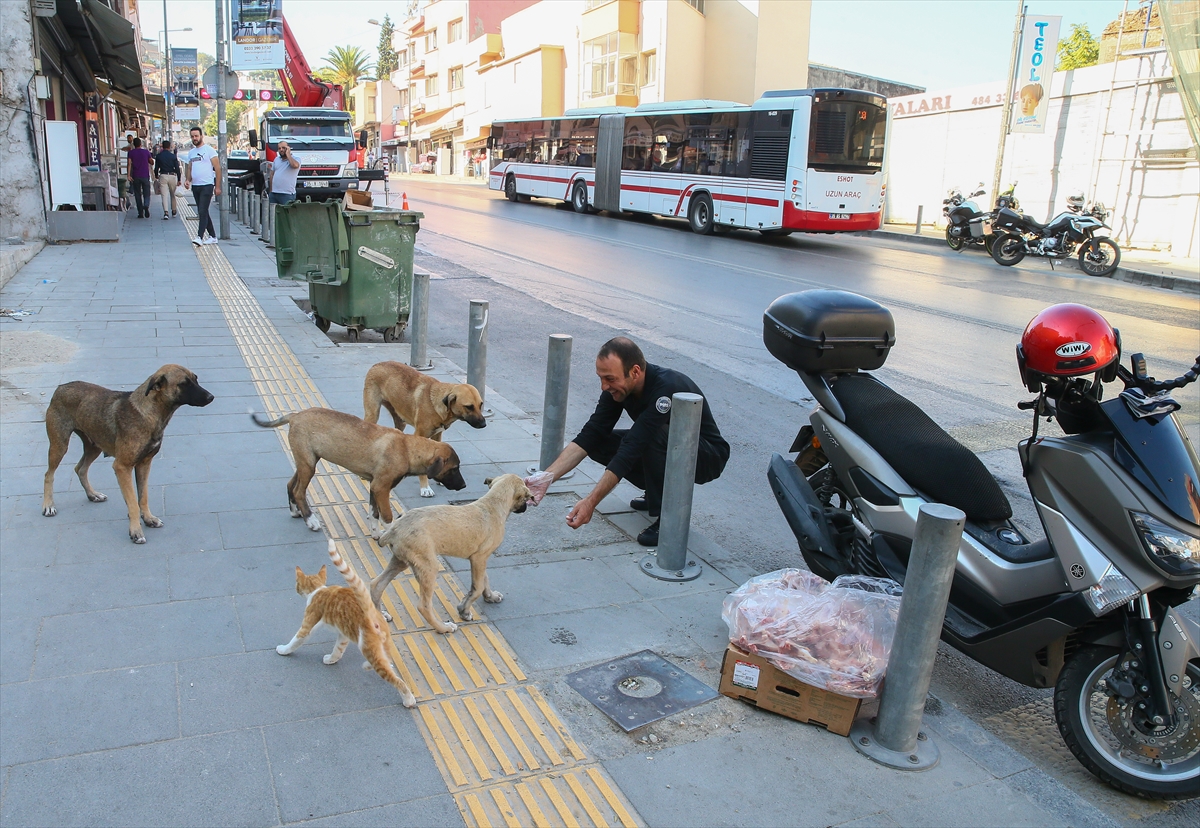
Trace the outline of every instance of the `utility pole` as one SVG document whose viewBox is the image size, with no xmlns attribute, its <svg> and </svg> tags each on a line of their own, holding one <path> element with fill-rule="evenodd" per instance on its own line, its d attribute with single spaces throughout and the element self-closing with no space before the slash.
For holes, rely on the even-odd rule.
<svg viewBox="0 0 1200 828">
<path fill-rule="evenodd" d="M 219 239 L 226 240 L 230 238 L 230 222 L 228 208 L 228 177 L 225 84 L 226 64 L 225 60 L 226 46 L 223 8 L 225 0 L 215 0 L 216 10 L 217 56 L 217 85 L 218 151 L 220 174 L 221 193 L 218 197 L 219 213 Z"/>
<path fill-rule="evenodd" d="M 169 41 L 169 27 L 167 15 L 167 0 L 163 0 L 163 24 L 164 28 L 163 37 L 163 42 L 166 77 L 163 88 L 165 108 L 164 123 L 164 136 L 168 137 L 174 144 L 173 117 L 173 80 Z"/>
<path fill-rule="evenodd" d="M 1003 104 L 998 147 L 991 194 L 993 204 L 999 195 L 1004 155 L 1011 116 L 1015 77 L 1025 13 L 1028 9 L 1023 4 L 1025 0 L 1018 0 L 1018 11 L 1011 52 L 1007 78 L 1005 99 Z"/>
</svg>

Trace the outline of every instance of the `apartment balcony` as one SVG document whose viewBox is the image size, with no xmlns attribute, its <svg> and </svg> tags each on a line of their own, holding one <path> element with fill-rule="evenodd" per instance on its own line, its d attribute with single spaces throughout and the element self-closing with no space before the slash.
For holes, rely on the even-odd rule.
<svg viewBox="0 0 1200 828">
<path fill-rule="evenodd" d="M 480 67 L 486 65 L 501 58 L 503 51 L 501 34 L 485 34 L 469 43 L 471 50 L 478 58 Z"/>
<path fill-rule="evenodd" d="M 610 0 L 586 9 L 581 17 L 580 32 L 580 39 L 585 42 L 615 32 L 637 35 L 639 31 L 640 7 L 640 0 Z"/>
<path fill-rule="evenodd" d="M 425 63 L 424 59 L 419 61 L 414 61 L 410 66 L 410 77 L 413 79 L 425 78 Z"/>
</svg>

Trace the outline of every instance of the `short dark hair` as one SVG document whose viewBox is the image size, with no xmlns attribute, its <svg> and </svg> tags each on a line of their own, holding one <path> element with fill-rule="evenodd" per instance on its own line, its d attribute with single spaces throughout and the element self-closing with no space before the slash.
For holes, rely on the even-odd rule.
<svg viewBox="0 0 1200 828">
<path fill-rule="evenodd" d="M 638 366 L 645 372 L 647 365 L 644 355 L 639 346 L 627 337 L 616 337 L 611 339 L 602 346 L 596 358 L 601 359 L 614 355 L 620 359 L 625 376 L 628 376 L 634 366 Z"/>
<path fill-rule="evenodd" d="M 191 132 L 198 131 L 203 135 L 203 129 L 199 126 L 194 126 L 190 128 L 189 133 L 190 134 Z"/>
<path fill-rule="evenodd" d="M 138 137 L 134 137 L 132 143 L 134 148 L 140 148 L 142 145 L 141 139 Z"/>
<path fill-rule="evenodd" d="M 162 147 L 163 149 L 167 149 L 169 150 L 171 146 L 171 141 L 169 140 L 163 140 L 162 143 Z"/>
</svg>

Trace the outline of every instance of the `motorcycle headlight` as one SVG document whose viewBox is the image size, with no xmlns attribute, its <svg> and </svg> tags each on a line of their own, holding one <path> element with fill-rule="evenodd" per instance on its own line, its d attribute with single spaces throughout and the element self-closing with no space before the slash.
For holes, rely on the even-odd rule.
<svg viewBox="0 0 1200 828">
<path fill-rule="evenodd" d="M 1167 572 L 1178 576 L 1191 576 L 1200 575 L 1200 538 L 1170 527 L 1148 514 L 1131 511 L 1131 516 L 1143 543 L 1150 555 L 1152 562 Z"/>
<path fill-rule="evenodd" d="M 1113 608 L 1127 603 L 1140 594 L 1136 586 L 1113 565 L 1109 564 L 1099 581 L 1087 590 L 1086 596 L 1097 616 L 1103 615 Z"/>
<path fill-rule="evenodd" d="M 343 166 L 342 177 L 352 177 L 356 178 L 358 174 L 358 167 L 357 162 L 351 162 Z"/>
</svg>

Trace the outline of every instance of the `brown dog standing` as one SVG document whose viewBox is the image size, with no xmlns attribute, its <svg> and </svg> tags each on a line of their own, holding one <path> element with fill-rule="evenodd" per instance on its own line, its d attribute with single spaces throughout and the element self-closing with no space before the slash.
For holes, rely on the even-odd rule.
<svg viewBox="0 0 1200 828">
<path fill-rule="evenodd" d="M 297 470 L 287 485 L 289 507 L 293 517 L 302 517 L 313 532 L 321 529 L 320 521 L 312 512 L 306 498 L 306 490 L 314 475 L 318 461 L 324 459 L 347 470 L 370 482 L 371 516 L 386 523 L 392 520 L 390 493 L 400 480 L 413 473 L 432 476 L 451 490 L 462 490 L 466 485 L 459 469 L 459 457 L 450 445 L 401 433 L 393 429 L 366 422 L 352 415 L 324 408 L 310 408 L 269 421 L 252 414 L 253 421 L 261 427 L 274 428 L 289 423 L 288 439 Z"/>
<path fill-rule="evenodd" d="M 455 422 L 461 420 L 478 429 L 486 426 L 482 400 L 477 389 L 468 384 L 446 383 L 440 382 L 403 363 L 387 361 L 375 364 L 367 373 L 364 385 L 364 419 L 370 423 L 378 423 L 381 405 L 389 411 L 397 429 L 403 431 L 406 423 L 412 425 L 416 436 L 440 441 L 442 433 Z M 425 475 L 420 475 L 421 497 L 433 497 L 435 493 Z"/>
<path fill-rule="evenodd" d="M 152 461 L 160 449 L 164 431 L 173 414 L 182 405 L 204 407 L 213 401 L 213 395 L 200 386 L 194 373 L 178 365 L 169 364 L 163 366 L 133 392 L 118 392 L 85 382 L 72 382 L 57 386 L 45 416 L 49 440 L 48 467 L 44 482 L 43 515 L 50 517 L 57 513 L 53 497 L 54 474 L 66 453 L 72 433 L 79 434 L 85 450 L 75 470 L 89 501 L 104 502 L 107 497 L 93 489 L 88 478 L 89 467 L 102 452 L 114 458 L 113 468 L 128 510 L 130 539 L 137 544 L 146 543 L 141 524 L 156 528 L 164 523 L 150 512 L 148 501 L 148 477 Z"/>
<path fill-rule="evenodd" d="M 444 623 L 434 615 L 432 605 L 439 554 L 468 559 L 471 567 L 471 588 L 457 609 L 460 619 L 468 622 L 474 617 L 470 605 L 481 596 L 487 603 L 500 603 L 504 594 L 490 589 L 486 567 L 489 557 L 503 542 L 508 514 L 525 512 L 532 495 L 520 477 L 512 473 L 485 481 L 489 487 L 488 493 L 472 503 L 464 505 L 437 505 L 411 509 L 388 526 L 378 540 L 380 547 L 389 547 L 392 555 L 384 571 L 371 582 L 371 598 L 377 608 L 381 608 L 382 594 L 392 579 L 410 566 L 420 585 L 420 613 L 438 633 L 453 633 L 458 627 L 453 622 Z"/>
</svg>

